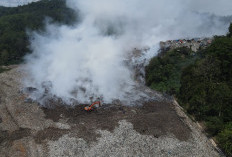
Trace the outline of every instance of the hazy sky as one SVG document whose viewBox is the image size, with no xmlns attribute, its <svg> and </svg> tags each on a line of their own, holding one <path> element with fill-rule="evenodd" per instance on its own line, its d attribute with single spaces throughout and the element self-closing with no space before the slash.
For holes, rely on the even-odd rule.
<svg viewBox="0 0 232 157">
<path fill-rule="evenodd" d="M 196 10 L 200 12 L 206 12 L 213 13 L 217 15 L 223 15 L 221 16 L 228 15 L 232 15 L 232 0 L 185 0 L 189 2 L 186 3 L 189 3 L 189 7 L 193 10 Z"/>
<path fill-rule="evenodd" d="M 0 0 L 0 4 L 1 6 L 14 7 L 20 5 L 29 4 L 27 3 L 38 1 L 40 0 Z"/>
<path fill-rule="evenodd" d="M 190 9 L 192 10 L 196 10 L 200 12 L 208 12 L 213 13 L 217 15 L 232 15 L 232 0 L 184 0 L 183 4 L 184 3 L 189 3 Z M 0 5 L 5 6 L 14 6 L 26 4 L 30 2 L 40 1 L 38 0 L 0 0 Z M 158 3 L 161 1 L 157 0 L 153 0 L 153 1 Z M 176 0 L 172 0 L 174 1 Z"/>
</svg>

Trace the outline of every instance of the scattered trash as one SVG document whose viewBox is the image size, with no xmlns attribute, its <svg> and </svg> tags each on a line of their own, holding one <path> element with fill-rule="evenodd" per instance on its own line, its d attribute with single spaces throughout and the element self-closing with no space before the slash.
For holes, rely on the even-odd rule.
<svg viewBox="0 0 232 157">
<path fill-rule="evenodd" d="M 193 51 L 195 52 L 199 49 L 201 48 L 205 48 L 212 43 L 213 38 L 195 38 L 193 39 L 187 39 L 189 40 L 184 39 L 172 40 L 168 40 L 165 42 L 161 41 L 160 44 L 160 49 L 163 50 L 168 50 L 177 48 L 181 47 L 185 47 L 189 48 Z"/>
</svg>

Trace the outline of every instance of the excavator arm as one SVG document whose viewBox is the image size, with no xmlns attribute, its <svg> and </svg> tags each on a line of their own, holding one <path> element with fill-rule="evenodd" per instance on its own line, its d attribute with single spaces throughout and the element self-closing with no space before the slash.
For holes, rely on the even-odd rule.
<svg viewBox="0 0 232 157">
<path fill-rule="evenodd" d="M 101 105 L 100 101 L 97 101 L 93 103 L 89 106 L 87 106 L 84 108 L 86 111 L 90 111 L 93 110 L 93 106 L 97 104 L 99 104 L 99 107 Z"/>
</svg>

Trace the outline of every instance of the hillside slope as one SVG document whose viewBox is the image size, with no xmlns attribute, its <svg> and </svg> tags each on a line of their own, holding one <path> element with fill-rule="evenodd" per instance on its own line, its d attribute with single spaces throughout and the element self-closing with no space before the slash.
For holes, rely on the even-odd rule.
<svg viewBox="0 0 232 157">
<path fill-rule="evenodd" d="M 172 50 L 152 59 L 150 63 L 146 68 L 146 81 L 147 85 L 154 89 L 174 95 L 189 114 L 194 116 L 197 120 L 205 123 L 207 132 L 209 136 L 214 137 L 223 150 L 227 153 L 228 156 L 232 156 L 232 82 L 232 29 L 232 24 L 229 28 L 229 33 L 225 36 L 217 36 L 209 47 L 202 49 L 195 53 L 190 50 L 185 48 Z"/>
<path fill-rule="evenodd" d="M 36 31 L 42 33 L 44 29 L 46 23 L 46 19 L 50 19 L 50 22 L 56 24 L 63 24 L 70 25 L 76 21 L 77 17 L 73 10 L 67 8 L 65 4 L 65 0 L 43 0 L 38 2 L 23 6 L 12 8 L 0 7 L 0 65 L 6 65 L 18 63 L 22 62 L 23 58 L 26 54 L 31 52 L 30 47 L 30 31 Z"/>
</svg>

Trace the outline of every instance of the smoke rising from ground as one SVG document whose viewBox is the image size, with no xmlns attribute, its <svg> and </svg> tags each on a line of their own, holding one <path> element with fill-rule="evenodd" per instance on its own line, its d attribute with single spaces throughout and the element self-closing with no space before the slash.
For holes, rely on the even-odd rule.
<svg viewBox="0 0 232 157">
<path fill-rule="evenodd" d="M 172 39 L 198 37 L 208 37 L 208 36 L 225 34 L 229 23 L 223 22 L 218 15 L 226 14 L 224 15 L 232 14 L 228 9 L 226 12 L 220 11 L 232 5 L 232 2 L 224 0 L 220 6 L 224 6 L 225 8 L 218 9 L 217 0 L 213 0 L 203 2 L 191 0 L 187 2 L 183 0 L 100 0 L 96 1 L 92 0 L 67 0 L 67 5 L 78 12 L 82 21 L 74 26 L 62 26 L 47 24 L 47 33 L 43 34 L 33 33 L 32 37 L 31 46 L 33 53 L 26 57 L 26 69 L 29 75 L 25 82 L 25 86 L 32 86 L 38 89 L 42 95 L 47 90 L 52 95 L 63 98 L 68 104 L 70 99 L 74 99 L 81 103 L 86 103 L 90 101 L 90 96 L 94 99 L 101 97 L 105 102 L 109 103 L 116 99 L 125 100 L 129 98 L 127 94 L 132 91 L 135 84 L 133 72 L 129 56 L 134 48 L 152 47 L 142 59 L 146 56 L 153 56 L 157 53 L 159 41 Z M 207 6 L 204 11 L 204 6 L 207 2 Z"/>
</svg>

